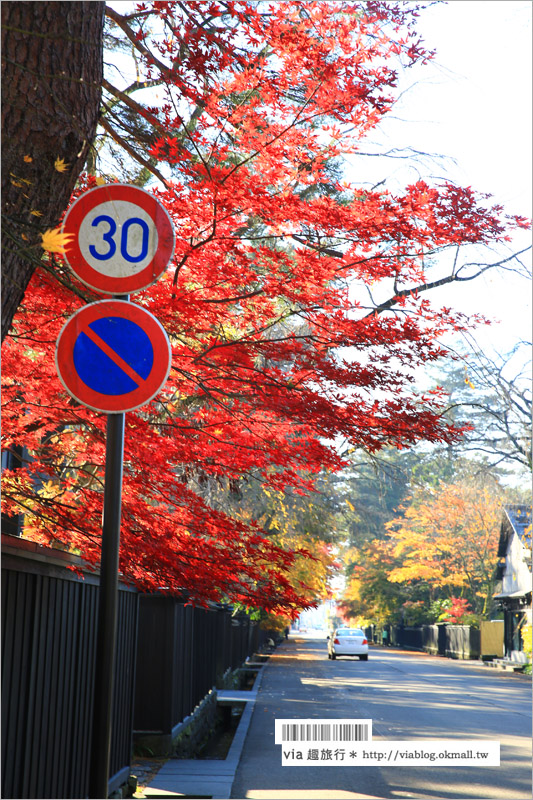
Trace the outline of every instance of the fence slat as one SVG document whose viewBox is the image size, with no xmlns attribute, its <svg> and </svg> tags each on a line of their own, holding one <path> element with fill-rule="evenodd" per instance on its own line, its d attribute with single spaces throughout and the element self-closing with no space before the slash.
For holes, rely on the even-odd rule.
<svg viewBox="0 0 533 800">
<path fill-rule="evenodd" d="M 2 798 L 33 798 L 86 797 L 88 789 L 87 765 L 89 758 L 98 587 L 94 578 L 88 575 L 84 581 L 65 567 L 77 560 L 67 554 L 40 548 L 20 540 L 8 546 L 3 558 L 2 581 L 2 743 L 3 751 Z M 120 596 L 123 608 L 120 630 L 120 674 L 116 680 L 115 707 L 112 752 L 112 764 L 117 773 L 127 771 L 131 762 L 131 748 L 137 617 L 137 593 L 121 586 Z"/>
</svg>

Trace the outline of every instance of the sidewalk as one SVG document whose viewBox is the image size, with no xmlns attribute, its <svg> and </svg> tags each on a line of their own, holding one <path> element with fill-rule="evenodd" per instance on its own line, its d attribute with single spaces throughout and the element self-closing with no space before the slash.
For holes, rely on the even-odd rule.
<svg viewBox="0 0 533 800">
<path fill-rule="evenodd" d="M 458 663 L 473 668 L 478 668 L 484 671 L 488 668 L 500 672 L 508 674 L 513 674 L 517 677 L 521 677 L 531 681 L 531 675 L 522 672 L 522 668 L 524 664 L 503 659 L 495 659 L 491 661 L 485 661 L 480 658 L 476 659 L 453 659 L 447 656 L 427 652 L 395 645 L 372 644 L 371 649 L 377 651 L 382 650 L 386 652 L 391 651 L 399 653 L 413 654 L 430 659 L 440 659 L 447 662 Z"/>
<path fill-rule="evenodd" d="M 227 800 L 231 795 L 232 786 L 252 716 L 255 703 L 265 667 L 264 665 L 258 672 L 252 691 L 217 691 L 218 700 L 245 702 L 245 706 L 226 759 L 215 760 L 203 759 L 170 759 L 162 766 L 148 786 L 144 789 L 143 796 L 147 798 L 169 798 L 174 797 L 215 798 L 219 800 Z"/>
</svg>

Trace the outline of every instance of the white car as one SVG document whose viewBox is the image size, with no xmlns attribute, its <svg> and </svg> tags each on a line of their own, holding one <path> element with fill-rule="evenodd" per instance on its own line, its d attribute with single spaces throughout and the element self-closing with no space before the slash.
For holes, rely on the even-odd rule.
<svg viewBox="0 0 533 800">
<path fill-rule="evenodd" d="M 358 656 L 360 660 L 368 660 L 368 641 L 363 630 L 356 628 L 338 628 L 332 636 L 328 636 L 328 658 L 333 660 L 340 656 Z"/>
</svg>

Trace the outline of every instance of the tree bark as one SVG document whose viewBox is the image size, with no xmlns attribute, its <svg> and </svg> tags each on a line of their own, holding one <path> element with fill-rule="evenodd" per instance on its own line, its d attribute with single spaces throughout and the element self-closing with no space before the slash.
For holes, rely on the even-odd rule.
<svg viewBox="0 0 533 800">
<path fill-rule="evenodd" d="M 8 2 L 1 3 L 2 26 L 2 342 L 8 331 L 32 275 L 42 256 L 40 233 L 58 225 L 94 139 L 100 110 L 103 69 L 103 35 L 105 2 Z"/>
</svg>

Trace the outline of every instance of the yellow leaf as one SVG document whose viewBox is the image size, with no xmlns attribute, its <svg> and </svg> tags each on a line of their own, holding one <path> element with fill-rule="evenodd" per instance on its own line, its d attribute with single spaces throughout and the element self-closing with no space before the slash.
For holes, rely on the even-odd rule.
<svg viewBox="0 0 533 800">
<path fill-rule="evenodd" d="M 57 228 L 55 229 L 48 229 L 45 233 L 41 234 L 42 241 L 41 246 L 46 252 L 64 254 L 66 246 L 70 243 L 74 236 L 70 234 L 65 234 L 61 233 L 61 228 Z"/>
<path fill-rule="evenodd" d="M 31 163 L 33 160 L 31 156 L 27 155 L 25 155 L 23 159 L 25 163 Z"/>
<path fill-rule="evenodd" d="M 30 211 L 30 214 L 35 216 L 37 217 L 41 217 L 43 213 L 37 210 L 34 209 Z"/>
<path fill-rule="evenodd" d="M 57 171 L 61 173 L 65 172 L 68 168 L 69 165 L 64 162 L 64 159 L 57 157 L 54 163 L 54 167 Z"/>
<path fill-rule="evenodd" d="M 32 181 L 28 179 L 25 179 L 14 174 L 14 173 L 10 172 L 10 176 L 16 180 L 17 182 L 11 180 L 11 183 L 16 186 L 23 186 L 24 184 L 29 185 L 31 185 Z"/>
<path fill-rule="evenodd" d="M 106 184 L 106 179 L 101 176 L 97 176 L 95 180 L 95 181 L 98 186 L 101 186 Z"/>
<path fill-rule="evenodd" d="M 351 502 L 346 499 L 345 501 L 349 508 L 352 512 L 355 511 L 355 507 L 353 506 Z"/>
<path fill-rule="evenodd" d="M 471 380 L 466 367 L 465 368 L 465 384 L 469 386 L 469 388 L 474 389 L 475 387 Z"/>
</svg>

